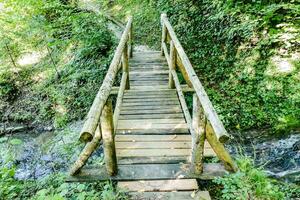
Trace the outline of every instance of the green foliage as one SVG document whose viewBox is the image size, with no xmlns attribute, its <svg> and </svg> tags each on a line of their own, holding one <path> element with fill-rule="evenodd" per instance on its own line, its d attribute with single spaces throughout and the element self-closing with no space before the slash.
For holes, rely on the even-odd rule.
<svg viewBox="0 0 300 200">
<path fill-rule="evenodd" d="M 111 54 L 115 44 L 114 39 L 107 28 L 106 20 L 101 16 L 95 13 L 79 8 L 73 3 L 67 3 L 57 0 L 53 0 L 45 2 L 40 0 L 36 1 L 15 1 L 11 0 L 4 3 L 5 11 L 0 13 L 0 19 L 6 19 L 0 22 L 5 31 L 1 32 L 0 37 L 6 39 L 0 45 L 0 51 L 3 57 L 3 67 L 0 71 L 0 99 L 9 103 L 13 108 L 14 112 L 9 113 L 11 119 L 18 122 L 37 121 L 41 122 L 52 120 L 56 126 L 60 127 L 73 120 L 82 118 L 86 113 L 90 106 L 96 93 L 102 82 L 111 58 Z M 24 56 L 28 59 L 37 59 L 36 63 L 20 64 Z M 0 117 L 4 117 L 5 113 L 1 113 Z"/>
<path fill-rule="evenodd" d="M 221 186 L 220 195 L 219 193 L 220 199 L 232 199 L 236 200 L 238 199 L 242 200 L 251 199 L 269 199 L 275 200 L 288 199 L 292 198 L 297 197 L 297 193 L 300 189 L 299 187 L 280 183 L 267 177 L 265 173 L 260 169 L 255 168 L 252 160 L 248 158 L 242 158 L 237 161 L 240 171 L 236 173 L 224 176 L 225 177 L 215 179 L 214 182 Z"/>
<path fill-rule="evenodd" d="M 300 111 L 298 106 L 300 101 L 299 74 L 299 52 L 298 48 L 300 37 L 299 17 L 300 7 L 295 1 L 233 1 L 209 0 L 199 1 L 177 0 L 134 1 L 126 2 L 119 0 L 110 5 L 110 11 L 115 13 L 115 15 L 123 17 L 130 13 L 135 15 L 135 38 L 142 39 L 159 48 L 160 33 L 159 22 L 160 13 L 166 12 L 176 32 L 204 86 L 212 102 L 226 127 L 232 129 L 243 129 L 271 127 L 275 130 L 285 130 L 299 128 Z M 279 70 L 286 67 L 291 69 L 286 71 Z M 150 42 L 149 38 L 154 38 Z"/>
<path fill-rule="evenodd" d="M 73 199 L 86 200 L 98 199 L 109 200 L 123 200 L 128 199 L 125 193 L 120 191 L 115 190 L 113 185 L 109 182 L 89 183 L 65 183 L 65 175 L 61 174 L 55 174 L 51 175 L 39 180 L 33 181 L 19 181 L 14 179 L 15 169 L 11 167 L 5 166 L 0 168 L 0 199 L 23 199 L 42 200 L 46 199 L 57 200 Z"/>
</svg>

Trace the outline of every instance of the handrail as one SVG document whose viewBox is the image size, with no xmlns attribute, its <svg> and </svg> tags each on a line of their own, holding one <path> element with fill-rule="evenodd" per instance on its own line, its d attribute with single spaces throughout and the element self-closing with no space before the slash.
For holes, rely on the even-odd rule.
<svg viewBox="0 0 300 200">
<path fill-rule="evenodd" d="M 96 129 L 99 122 L 102 111 L 105 104 L 109 96 L 116 76 L 118 71 L 118 66 L 122 57 L 123 52 L 128 40 L 131 40 L 132 17 L 130 17 L 128 21 L 119 43 L 119 44 L 115 52 L 114 56 L 110 65 L 108 71 L 98 92 L 89 111 L 87 115 L 86 120 L 80 134 L 80 141 L 87 142 L 87 141 L 91 141 L 94 135 Z M 130 43 L 130 47 L 131 49 L 131 45 Z M 132 51 L 130 48 L 130 52 Z"/>
<path fill-rule="evenodd" d="M 108 173 L 112 175 L 117 173 L 117 164 L 114 141 L 114 133 L 122 102 L 123 95 L 125 90 L 130 88 L 129 81 L 128 57 L 132 57 L 132 17 L 130 17 L 121 38 L 105 78 L 95 98 L 84 125 L 81 131 L 80 140 L 86 142 L 87 142 L 84 148 L 75 162 L 71 167 L 69 173 L 73 175 L 77 174 L 86 163 L 88 159 L 103 139 L 105 155 L 106 166 Z M 118 91 L 117 93 L 111 89 L 117 74 L 122 65 L 123 70 L 122 77 Z M 113 113 L 110 95 L 113 93 L 118 95 L 114 112 Z"/>
<path fill-rule="evenodd" d="M 190 82 L 193 89 L 194 89 L 201 104 L 203 108 L 205 116 L 210 123 L 215 134 L 217 138 L 217 140 L 223 143 L 229 139 L 229 136 L 218 116 L 204 88 L 198 78 L 193 68 L 191 63 L 188 58 L 173 29 L 172 26 L 168 20 L 166 14 L 161 14 L 161 22 L 163 27 L 162 48 L 162 52 L 167 52 L 167 49 L 165 41 L 166 35 L 168 33 L 174 45 L 176 51 L 181 61 L 183 66 L 186 73 L 186 77 L 184 77 L 189 84 Z M 170 62 L 170 58 L 169 55 L 166 55 L 167 61 Z"/>
</svg>

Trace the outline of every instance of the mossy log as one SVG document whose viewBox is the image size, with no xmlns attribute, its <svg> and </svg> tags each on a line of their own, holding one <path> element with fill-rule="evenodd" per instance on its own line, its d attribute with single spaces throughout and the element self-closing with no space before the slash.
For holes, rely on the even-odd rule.
<svg viewBox="0 0 300 200">
<path fill-rule="evenodd" d="M 94 151 L 99 145 L 101 141 L 101 130 L 99 126 L 98 126 L 95 132 L 95 134 L 92 140 L 93 141 L 91 141 L 87 143 L 79 156 L 77 160 L 72 166 L 69 171 L 69 174 L 72 175 L 76 175 L 80 170 L 86 163 L 88 159 Z"/>
<path fill-rule="evenodd" d="M 164 27 L 166 27 L 168 33 L 176 49 L 177 55 L 179 57 L 186 72 L 186 76 L 185 79 L 189 80 L 198 97 L 200 101 L 207 119 L 211 124 L 217 139 L 221 142 L 223 143 L 229 139 L 229 135 L 225 129 L 223 124 L 220 120 L 212 104 L 208 97 L 204 88 L 199 80 L 197 75 L 194 70 L 191 63 L 187 56 L 174 31 L 172 27 L 165 14 L 161 14 L 161 20 L 163 28 L 162 32 L 164 33 L 165 29 Z M 163 40 L 162 42 L 162 47 L 164 51 L 164 48 L 165 43 Z"/>
<path fill-rule="evenodd" d="M 103 145 L 105 162 L 107 173 L 112 176 L 116 174 L 117 172 L 117 162 L 115 145 L 114 138 L 114 129 L 113 120 L 112 101 L 110 97 L 107 101 L 106 105 L 105 105 L 102 113 L 100 123 L 101 121 L 101 126 L 103 141 Z"/>
<path fill-rule="evenodd" d="M 128 40 L 128 35 L 131 28 L 132 21 L 132 17 L 130 17 L 127 24 L 113 58 L 109 68 L 102 85 L 101 86 L 96 96 L 87 116 L 83 127 L 81 131 L 80 137 L 80 141 L 86 142 L 92 140 L 102 112 L 102 110 L 110 94 L 112 87 L 113 84 L 118 71 L 118 66 L 119 64 L 124 51 L 124 49 Z"/>
<path fill-rule="evenodd" d="M 193 172 L 193 173 L 197 174 L 201 174 L 203 171 L 203 158 L 204 150 L 205 134 L 206 118 L 205 116 L 201 105 L 196 94 L 194 94 L 193 97 L 193 107 L 192 124 L 195 131 L 195 140 L 193 144 L 192 159 L 191 164 Z"/>
</svg>

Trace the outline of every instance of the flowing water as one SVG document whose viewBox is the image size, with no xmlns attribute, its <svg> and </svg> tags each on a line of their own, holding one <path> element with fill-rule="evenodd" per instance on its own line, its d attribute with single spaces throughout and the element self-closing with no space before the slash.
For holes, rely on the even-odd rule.
<svg viewBox="0 0 300 200">
<path fill-rule="evenodd" d="M 80 129 L 82 122 L 78 122 L 70 126 L 68 130 L 52 132 L 32 133 L 25 132 L 12 135 L 10 137 L 6 136 L 7 140 L 1 140 L 0 145 L 0 164 L 8 153 L 15 158 L 13 164 L 16 165 L 16 178 L 21 179 L 34 179 L 43 177 L 54 172 L 62 171 L 66 171 L 72 162 L 74 162 L 84 145 L 77 142 Z M 267 132 L 254 131 L 235 134 L 235 138 L 226 146 L 234 157 L 242 155 L 247 155 L 254 159 L 256 166 L 261 167 L 272 177 L 285 180 L 291 182 L 300 183 L 300 133 L 296 132 L 284 138 L 274 138 Z M 101 163 L 102 149 L 100 148 L 92 157 L 90 162 Z M 16 138 L 20 139 L 23 143 L 16 145 L 12 145 L 8 142 Z M 247 137 L 239 137 L 244 134 Z"/>
<path fill-rule="evenodd" d="M 243 156 L 247 156 L 252 157 L 257 167 L 262 167 L 266 172 L 269 176 L 291 182 L 300 183 L 300 132 L 295 132 L 284 137 L 279 138 L 266 131 L 250 131 L 252 132 L 241 133 L 232 140 L 228 146 L 229 152 L 236 157 Z M 241 137 L 240 135 L 245 136 L 247 137 Z"/>
</svg>

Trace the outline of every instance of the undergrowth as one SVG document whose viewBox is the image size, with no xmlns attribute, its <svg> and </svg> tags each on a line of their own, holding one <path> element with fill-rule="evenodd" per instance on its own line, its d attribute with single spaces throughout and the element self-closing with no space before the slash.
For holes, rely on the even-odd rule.
<svg viewBox="0 0 300 200">
<path fill-rule="evenodd" d="M 53 174 L 39 180 L 31 181 L 32 180 L 21 181 L 14 178 L 15 169 L 12 167 L 8 167 L 2 166 L 0 169 L 0 199 L 7 200 L 23 199 L 42 200 L 48 199 L 51 200 L 61 200 L 68 199 L 89 200 L 99 199 L 108 200 L 124 200 L 128 199 L 125 193 L 121 191 L 117 191 L 111 182 L 80 183 L 65 183 L 66 176 L 61 173 Z"/>
<path fill-rule="evenodd" d="M 76 4 L 53 0 L 47 2 L 41 1 L 16 1 L 12 0 L 3 3 L 3 10 L 0 14 L 0 24 L 3 30 L 0 35 L 1 68 L 0 73 L 0 106 L 6 111 L 1 113 L 2 122 L 13 122 L 35 124 L 42 124 L 49 121 L 57 127 L 65 126 L 70 121 L 82 118 L 86 113 L 106 73 L 116 41 L 107 27 L 106 19 L 102 16 L 80 8 Z"/>
<path fill-rule="evenodd" d="M 160 30 L 159 19 L 162 12 L 166 13 L 188 55 L 214 106 L 227 128 L 241 130 L 263 128 L 271 128 L 275 131 L 282 132 L 288 132 L 293 129 L 299 129 L 300 109 L 299 110 L 300 92 L 299 76 L 300 60 L 299 43 L 300 39 L 299 18 L 300 8 L 296 1 L 222 1 L 218 0 L 210 1 L 164 0 L 142 1 L 130 1 L 119 0 L 105 4 L 109 11 L 124 19 L 129 15 L 134 15 L 134 28 L 136 40 L 159 49 L 161 31 Z"/>
<path fill-rule="evenodd" d="M 247 157 L 244 157 L 237 160 L 237 162 L 240 171 L 236 173 L 230 174 L 220 178 L 217 178 L 213 181 L 218 189 L 211 192 L 213 193 L 216 199 L 239 200 L 255 199 L 266 200 L 273 200 L 292 199 L 299 198 L 300 191 L 300 187 L 296 185 L 283 183 L 267 177 L 266 173 L 261 169 L 255 167 L 253 162 L 254 161 Z"/>
</svg>

